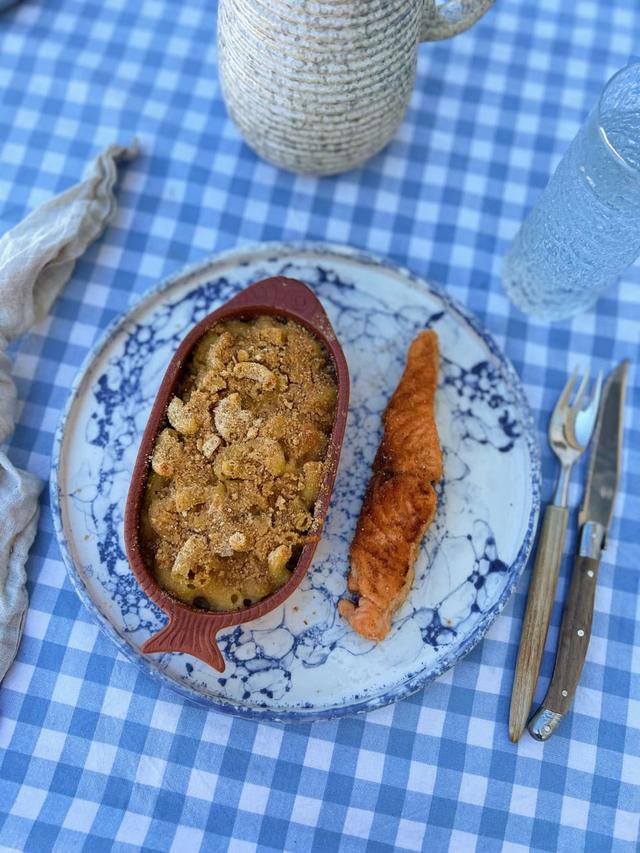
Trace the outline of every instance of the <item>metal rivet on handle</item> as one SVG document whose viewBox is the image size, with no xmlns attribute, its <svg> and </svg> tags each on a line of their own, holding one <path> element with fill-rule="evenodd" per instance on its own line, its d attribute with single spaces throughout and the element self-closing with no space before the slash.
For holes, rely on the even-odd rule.
<svg viewBox="0 0 640 853">
<path fill-rule="evenodd" d="M 562 690 L 562 696 L 566 698 L 568 695 L 568 691 L 566 690 Z"/>
<path fill-rule="evenodd" d="M 588 570 L 587 574 L 591 579 L 594 575 L 594 572 L 592 570 Z"/>
<path fill-rule="evenodd" d="M 582 629 L 578 629 L 577 634 L 579 637 L 583 637 L 584 635 L 584 630 Z"/>
<path fill-rule="evenodd" d="M 543 730 L 545 733 L 549 733 L 551 731 L 551 727 L 547 724 L 543 726 Z"/>
</svg>

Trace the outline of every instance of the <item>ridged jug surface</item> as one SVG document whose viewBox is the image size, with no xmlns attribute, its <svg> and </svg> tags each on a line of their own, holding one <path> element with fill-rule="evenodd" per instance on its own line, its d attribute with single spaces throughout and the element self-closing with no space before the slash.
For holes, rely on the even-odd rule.
<svg viewBox="0 0 640 853">
<path fill-rule="evenodd" d="M 260 155 L 285 169 L 322 175 L 342 172 L 358 165 L 386 145 L 403 119 L 415 80 L 418 38 L 441 38 L 469 26 L 494 0 L 455 0 L 455 12 L 447 18 L 437 14 L 433 0 L 365 0 L 220 0 L 218 15 L 218 63 L 222 91 L 230 114 L 251 147 Z"/>
</svg>

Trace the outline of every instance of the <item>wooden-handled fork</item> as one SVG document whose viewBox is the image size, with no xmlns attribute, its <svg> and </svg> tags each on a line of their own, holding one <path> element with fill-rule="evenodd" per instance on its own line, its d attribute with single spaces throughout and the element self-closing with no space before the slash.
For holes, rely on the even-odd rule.
<svg viewBox="0 0 640 853">
<path fill-rule="evenodd" d="M 577 371 L 573 371 L 554 408 L 549 425 L 549 443 L 561 464 L 561 471 L 552 501 L 545 511 L 529 589 L 514 680 L 509 719 L 509 737 L 515 743 L 521 737 L 528 719 L 538 677 L 554 600 L 568 521 L 568 494 L 572 467 L 588 446 L 595 425 L 601 392 L 602 376 L 598 376 L 591 399 L 586 408 L 582 409 L 589 376 L 587 371 L 571 405 L 569 401 L 576 383 Z"/>
</svg>

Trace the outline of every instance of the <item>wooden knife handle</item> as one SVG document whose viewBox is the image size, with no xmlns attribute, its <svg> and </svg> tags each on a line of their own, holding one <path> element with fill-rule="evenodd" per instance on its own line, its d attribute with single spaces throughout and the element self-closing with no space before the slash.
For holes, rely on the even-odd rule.
<svg viewBox="0 0 640 853">
<path fill-rule="evenodd" d="M 509 736 L 513 742 L 517 742 L 525 728 L 530 712 L 551 615 L 568 522 L 568 509 L 550 504 L 545 511 L 529 589 L 516 667 L 509 718 Z"/>
<path fill-rule="evenodd" d="M 534 716 L 529 725 L 529 730 L 533 737 L 540 740 L 546 740 L 552 735 L 560 721 L 570 708 L 578 685 L 586 656 L 590 638 L 595 599 L 595 590 L 599 566 L 599 560 L 586 556 L 576 556 L 574 563 L 570 587 L 564 610 L 554 671 L 548 691 L 540 709 Z"/>
</svg>

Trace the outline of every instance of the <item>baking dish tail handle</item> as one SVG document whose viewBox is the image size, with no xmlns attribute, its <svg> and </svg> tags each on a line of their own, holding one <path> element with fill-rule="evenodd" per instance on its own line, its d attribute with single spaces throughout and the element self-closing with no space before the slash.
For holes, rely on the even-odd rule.
<svg viewBox="0 0 640 853">
<path fill-rule="evenodd" d="M 178 614 L 171 617 L 166 626 L 142 645 L 141 649 L 143 653 L 170 652 L 183 652 L 199 659 L 219 672 L 223 672 L 225 668 L 225 663 L 216 641 L 216 633 L 222 626 L 218 626 L 214 629 L 208 622 L 205 616 L 198 618 L 192 614 L 185 618 L 181 618 L 183 614 Z"/>
</svg>

